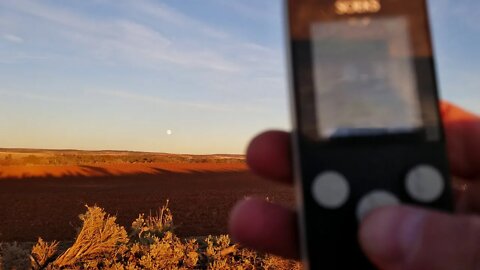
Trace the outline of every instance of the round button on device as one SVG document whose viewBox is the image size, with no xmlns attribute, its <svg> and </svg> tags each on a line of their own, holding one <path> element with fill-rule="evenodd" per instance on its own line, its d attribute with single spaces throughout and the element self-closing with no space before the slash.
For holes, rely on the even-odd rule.
<svg viewBox="0 0 480 270">
<path fill-rule="evenodd" d="M 323 207 L 329 209 L 334 209 L 339 208 L 344 205 L 347 201 L 350 194 L 350 189 L 349 184 L 345 177 L 340 174 L 336 172 L 325 172 L 316 177 L 312 185 L 312 194 L 317 203 Z"/>
<path fill-rule="evenodd" d="M 392 205 L 396 205 L 401 204 L 399 200 L 396 196 L 391 193 L 386 191 L 379 190 L 377 191 L 373 191 L 364 196 L 359 202 L 357 206 L 357 210 L 356 213 L 357 217 L 360 221 L 370 212 L 375 209 L 380 207 Z"/>
<path fill-rule="evenodd" d="M 431 166 L 427 165 L 420 165 L 411 170 L 407 175 L 406 180 L 406 189 L 409 195 L 414 199 L 420 202 L 427 203 L 433 202 L 439 198 L 442 194 L 445 188 L 445 183 L 443 178 L 440 172 L 435 168 Z"/>
</svg>

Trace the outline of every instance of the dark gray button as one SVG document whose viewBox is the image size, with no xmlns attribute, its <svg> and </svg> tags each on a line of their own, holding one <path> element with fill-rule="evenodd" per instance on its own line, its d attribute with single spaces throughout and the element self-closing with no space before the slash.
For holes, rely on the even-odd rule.
<svg viewBox="0 0 480 270">
<path fill-rule="evenodd" d="M 312 185 L 312 194 L 317 203 L 323 207 L 330 209 L 334 209 L 339 208 L 344 205 L 347 201 L 350 193 L 350 188 L 348 182 L 345 177 L 340 174 L 336 172 L 325 172 L 316 177 Z"/>
<path fill-rule="evenodd" d="M 373 210 L 384 206 L 395 205 L 401 204 L 399 200 L 396 196 L 389 192 L 381 190 L 376 190 L 378 191 L 373 191 L 364 196 L 358 203 L 357 208 L 356 214 L 359 221 L 361 221 L 367 214 Z"/>
<path fill-rule="evenodd" d="M 406 180 L 406 189 L 409 195 L 415 200 L 425 203 L 429 203 L 433 202 L 439 198 L 442 194 L 445 188 L 445 182 L 440 172 L 435 168 L 431 166 L 427 165 L 420 165 L 411 170 L 407 175 Z"/>
</svg>

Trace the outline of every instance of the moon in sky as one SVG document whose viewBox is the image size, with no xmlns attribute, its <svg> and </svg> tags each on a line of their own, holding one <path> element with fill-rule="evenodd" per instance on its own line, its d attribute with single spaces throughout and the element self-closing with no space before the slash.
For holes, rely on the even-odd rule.
<svg viewBox="0 0 480 270">
<path fill-rule="evenodd" d="M 171 131 L 170 129 L 166 131 L 167 136 L 168 135 L 172 135 L 172 129 Z"/>
</svg>

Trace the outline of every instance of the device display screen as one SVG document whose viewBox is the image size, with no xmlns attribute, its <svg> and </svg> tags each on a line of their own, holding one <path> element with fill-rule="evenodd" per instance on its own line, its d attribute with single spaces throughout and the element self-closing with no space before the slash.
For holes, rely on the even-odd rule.
<svg viewBox="0 0 480 270">
<path fill-rule="evenodd" d="M 423 125 L 418 93 L 416 77 L 408 31 L 408 21 L 400 16 L 391 18 L 356 18 L 327 22 L 319 22 L 311 24 L 312 59 L 314 95 L 315 101 L 318 136 L 324 139 L 339 137 L 362 136 L 370 136 L 390 134 L 407 133 L 420 129 Z"/>
</svg>

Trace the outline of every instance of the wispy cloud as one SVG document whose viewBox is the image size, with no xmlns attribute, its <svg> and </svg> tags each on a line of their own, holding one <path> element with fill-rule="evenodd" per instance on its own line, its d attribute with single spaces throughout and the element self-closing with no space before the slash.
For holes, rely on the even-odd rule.
<svg viewBox="0 0 480 270">
<path fill-rule="evenodd" d="M 119 20 L 107 20 L 95 19 L 61 8 L 34 1 L 19 0 L 8 3 L 13 10 L 34 16 L 50 23 L 61 30 L 60 33 L 71 42 L 86 46 L 85 51 L 100 57 L 117 61 L 121 59 L 138 64 L 144 63 L 150 66 L 154 66 L 163 63 L 176 65 L 188 68 L 209 69 L 222 72 L 232 72 L 240 69 L 239 65 L 213 48 L 195 46 L 193 41 L 176 42 L 148 26 L 127 19 Z M 166 5 L 156 6 L 147 2 L 140 2 L 132 5 L 147 15 L 159 16 L 173 23 L 190 27 L 200 27 L 207 35 L 223 36 L 222 33 L 206 26 L 170 9 Z"/>
<path fill-rule="evenodd" d="M 257 108 L 243 104 L 236 105 L 232 104 L 228 105 L 202 102 L 190 102 L 179 100 L 173 100 L 151 95 L 146 95 L 123 90 L 99 89 L 86 89 L 84 92 L 88 95 L 98 95 L 107 96 L 113 98 L 123 99 L 132 102 L 139 102 L 145 104 L 150 104 L 163 106 L 178 109 L 190 109 L 202 111 L 221 112 L 237 112 L 241 111 L 248 112 L 262 112 L 262 108 Z"/>
<path fill-rule="evenodd" d="M 129 2 L 121 2 L 120 9 L 127 9 L 145 20 L 141 20 L 130 16 L 102 17 L 90 17 L 88 13 L 75 11 L 68 7 L 27 0 L 0 3 L 8 6 L 10 10 L 26 15 L 20 18 L 32 18 L 24 23 L 34 21 L 39 25 L 38 29 L 49 29 L 34 37 L 45 38 L 44 44 L 49 46 L 53 43 L 62 44 L 61 48 L 73 53 L 55 56 L 56 62 L 61 61 L 78 62 L 94 60 L 109 66 L 113 65 L 122 69 L 137 69 L 138 67 L 150 69 L 161 76 L 172 76 L 177 80 L 187 80 L 191 88 L 173 89 L 172 91 L 184 91 L 189 96 L 204 96 L 205 100 L 185 100 L 181 97 L 173 99 L 145 94 L 145 90 L 128 87 L 122 89 L 112 86 L 106 89 L 88 90 L 89 94 L 94 94 L 100 99 L 114 98 L 132 101 L 141 104 L 152 104 L 164 106 L 174 109 L 185 109 L 201 112 L 225 112 L 266 113 L 269 109 L 286 106 L 278 99 L 272 99 L 271 95 L 284 97 L 286 85 L 284 75 L 282 53 L 275 49 L 251 41 L 226 34 L 221 30 L 180 12 L 164 4 L 144 0 L 133 3 Z M 0 63 L 10 63 L 35 59 L 37 52 L 9 52 L 4 56 L 0 51 Z M 32 93 L 24 93 L 23 98 L 51 101 L 59 100 L 51 97 L 37 96 Z M 165 79 L 157 86 L 171 88 L 172 83 Z M 146 24 L 147 20 L 158 22 L 158 24 Z M 180 34 L 172 33 L 171 29 L 177 30 Z M 165 26 L 169 31 L 162 31 Z M 175 77 L 178 73 L 180 78 Z"/>
<path fill-rule="evenodd" d="M 24 41 L 24 39 L 19 36 L 11 34 L 6 34 L 4 35 L 3 36 L 4 40 L 14 43 L 18 43 L 17 44 L 25 42 Z"/>
<path fill-rule="evenodd" d="M 230 73 L 256 71 L 256 73 L 278 69 L 280 51 L 263 46 L 250 41 L 239 40 L 218 28 L 186 15 L 165 4 L 144 0 L 132 2 L 122 2 L 124 8 L 134 12 L 143 18 L 150 18 L 158 23 L 158 29 L 135 20 L 125 18 L 121 19 L 96 18 L 64 8 L 34 1 L 24 0 L 19 0 L 6 3 L 14 10 L 34 16 L 52 24 L 60 31 L 52 30 L 53 38 L 58 39 L 58 32 L 72 44 L 84 46 L 84 51 L 106 61 L 113 62 L 125 61 L 139 65 L 150 67 L 173 65 L 183 68 L 209 70 L 217 72 Z M 168 24 L 169 29 L 178 29 L 175 33 L 162 31 L 162 24 Z"/>
<path fill-rule="evenodd" d="M 24 99 L 44 102 L 63 103 L 69 103 L 73 101 L 72 99 L 62 97 L 58 97 L 42 94 L 32 92 L 23 90 L 1 89 L 0 90 L 0 96 L 5 96 Z"/>
<path fill-rule="evenodd" d="M 15 53 L 9 52 L 0 52 L 0 63 L 5 64 L 9 64 L 28 61 L 37 61 L 50 59 L 53 55 L 40 54 L 36 53 L 14 52 Z"/>
<path fill-rule="evenodd" d="M 138 0 L 134 2 L 127 2 L 128 9 L 132 10 L 136 10 L 140 12 L 154 17 L 154 18 L 162 20 L 164 22 L 168 23 L 184 28 L 192 28 L 210 37 L 215 38 L 220 38 L 220 39 L 229 37 L 229 35 L 225 32 L 210 26 L 200 21 L 186 15 L 172 8 L 165 4 L 154 2 L 142 0 Z"/>
<path fill-rule="evenodd" d="M 233 0 L 233 1 L 216 0 L 217 3 L 227 6 L 234 10 L 237 13 L 249 19 L 252 19 L 257 21 L 261 21 L 270 20 L 277 17 L 277 14 L 273 14 L 270 10 L 266 10 L 262 8 L 258 8 L 258 5 L 263 6 L 269 6 L 268 3 L 270 1 L 279 1 L 277 0 L 263 0 L 259 2 L 258 0 L 247 0 L 237 1 Z M 256 2 L 257 5 L 252 5 L 251 1 L 252 2 Z"/>
</svg>

